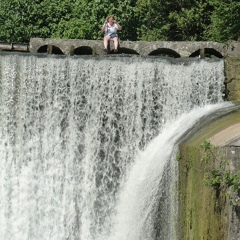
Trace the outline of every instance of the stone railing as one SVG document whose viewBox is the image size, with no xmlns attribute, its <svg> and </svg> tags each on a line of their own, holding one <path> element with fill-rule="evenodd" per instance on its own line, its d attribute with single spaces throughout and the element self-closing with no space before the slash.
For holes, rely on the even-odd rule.
<svg viewBox="0 0 240 240">
<path fill-rule="evenodd" d="M 195 57 L 214 56 L 219 58 L 232 56 L 235 57 L 240 56 L 240 43 L 236 42 L 233 42 L 226 44 L 214 42 L 179 42 L 157 41 L 153 42 L 137 41 L 119 41 L 119 54 L 132 54 L 144 56 L 155 55 L 163 55 L 173 57 Z M 58 39 L 54 39 L 32 38 L 29 45 L 29 51 L 33 53 L 47 53 L 52 54 L 75 55 L 101 55 L 105 54 L 103 50 L 103 42 L 100 40 L 94 40 L 72 39 L 66 40 Z M 113 47 L 111 43 L 111 48 Z"/>
</svg>

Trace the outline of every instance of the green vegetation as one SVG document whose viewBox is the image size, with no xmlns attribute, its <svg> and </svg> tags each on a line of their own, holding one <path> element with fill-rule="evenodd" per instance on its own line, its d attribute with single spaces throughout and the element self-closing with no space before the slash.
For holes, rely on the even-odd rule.
<svg viewBox="0 0 240 240">
<path fill-rule="evenodd" d="M 91 39 L 102 39 L 102 34 L 100 29 L 106 17 L 110 14 L 114 14 L 119 22 L 123 26 L 123 30 L 120 34 L 121 40 L 142 40 L 153 41 L 158 40 L 181 41 L 195 41 L 208 40 L 222 42 L 226 42 L 230 40 L 240 40 L 240 34 L 239 20 L 240 10 L 240 2 L 237 0 L 175 0 L 168 1 L 158 0 L 118 0 L 110 2 L 106 0 L 37 0 L 33 1 L 25 0 L 0 0 L 0 41 L 9 42 L 28 42 L 31 37 L 52 38 Z"/>
<path fill-rule="evenodd" d="M 205 123 L 201 130 L 192 135 L 188 140 L 182 143 L 179 147 L 179 153 L 177 159 L 179 163 L 179 210 L 178 214 L 179 218 L 179 224 L 178 233 L 179 239 L 184 240 L 194 239 L 195 240 L 212 239 L 217 240 L 228 239 L 229 221 L 229 217 L 233 210 L 239 210 L 237 192 L 229 186 L 226 189 L 217 187 L 215 180 L 219 182 L 217 175 L 219 169 L 221 173 L 230 173 L 234 175 L 238 173 L 238 152 L 235 148 L 227 147 L 218 147 L 214 148 L 210 143 L 205 141 L 220 132 L 240 122 L 240 114 L 239 110 L 235 110 L 215 119 L 211 119 L 210 122 Z M 235 65 L 228 63 L 228 71 L 236 68 L 238 61 L 234 61 Z M 215 175 L 217 179 L 211 177 L 211 170 L 216 169 Z M 234 79 L 235 72 L 230 75 L 230 79 Z M 233 156 L 232 149 L 236 150 Z M 230 180 L 233 184 L 235 180 Z M 232 172 L 234 168 L 236 172 Z"/>
<path fill-rule="evenodd" d="M 203 182 L 204 177 L 207 172 L 206 166 L 208 165 L 204 161 L 200 161 L 203 153 L 199 146 L 195 146 L 188 144 L 184 144 L 180 146 L 179 174 L 179 214 L 178 239 L 187 240 L 192 239 L 196 240 L 209 239 L 219 240 L 226 239 L 224 234 L 227 234 L 227 224 L 224 217 L 228 213 L 225 204 L 226 195 L 217 194 L 217 192 L 214 188 L 206 186 Z"/>
<path fill-rule="evenodd" d="M 216 191 L 223 191 L 229 197 L 230 201 L 233 205 L 237 205 L 240 206 L 240 170 L 236 173 L 235 173 L 229 169 L 229 162 L 222 155 L 218 153 L 217 149 L 212 145 L 211 145 L 209 141 L 204 141 L 204 142 L 201 146 L 202 151 L 203 149 L 204 154 L 202 160 L 206 163 L 207 169 L 207 171 L 204 177 L 204 181 L 205 185 L 213 187 Z"/>
</svg>

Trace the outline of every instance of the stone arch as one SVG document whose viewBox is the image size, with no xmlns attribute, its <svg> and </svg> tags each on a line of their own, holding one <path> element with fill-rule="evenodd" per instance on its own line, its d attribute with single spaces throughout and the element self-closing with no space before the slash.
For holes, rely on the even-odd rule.
<svg viewBox="0 0 240 240">
<path fill-rule="evenodd" d="M 42 53 L 55 54 L 63 55 L 63 51 L 58 47 L 54 45 L 44 45 L 40 47 L 37 51 L 38 53 Z"/>
<path fill-rule="evenodd" d="M 219 52 L 213 48 L 204 48 L 204 57 L 212 58 L 216 57 L 219 58 L 223 58 L 223 55 Z M 189 57 L 198 57 L 200 56 L 200 52 L 201 50 L 199 49 L 197 50 L 191 54 L 190 55 Z"/>
<path fill-rule="evenodd" d="M 123 47 L 120 47 L 119 49 L 119 53 L 126 54 L 132 54 L 135 55 L 133 54 L 138 55 L 140 54 L 136 51 L 132 49 Z"/>
<path fill-rule="evenodd" d="M 93 51 L 91 47 L 87 46 L 81 46 L 74 49 L 74 55 L 92 55 L 93 53 Z"/>
<path fill-rule="evenodd" d="M 178 58 L 182 57 L 180 55 L 180 54 L 173 50 L 168 48 L 159 48 L 149 53 L 149 56 L 164 56 Z"/>
</svg>

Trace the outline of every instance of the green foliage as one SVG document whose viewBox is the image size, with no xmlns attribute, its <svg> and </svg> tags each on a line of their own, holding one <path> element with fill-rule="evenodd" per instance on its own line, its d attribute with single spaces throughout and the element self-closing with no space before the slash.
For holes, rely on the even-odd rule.
<svg viewBox="0 0 240 240">
<path fill-rule="evenodd" d="M 155 0 L 149 1 L 151 0 L 139 0 L 137 1 L 136 10 L 136 15 L 139 20 L 140 23 L 138 29 L 138 39 L 141 40 L 151 41 L 160 40 L 168 40 L 168 36 L 167 36 L 170 30 L 171 24 L 168 20 L 168 16 L 170 9 L 168 9 L 168 2 L 161 1 Z"/>
<path fill-rule="evenodd" d="M 200 148 L 204 151 L 206 152 L 211 151 L 215 148 L 214 147 L 209 141 L 206 140 L 202 143 L 204 144 L 201 144 Z"/>
<path fill-rule="evenodd" d="M 202 155 L 201 161 L 205 162 L 207 165 L 208 166 L 213 163 L 215 159 L 215 155 L 214 153 L 215 149 L 214 146 L 208 141 L 206 139 L 200 147 L 203 152 Z"/>
<path fill-rule="evenodd" d="M 240 2 L 235 0 L 213 0 L 215 1 L 211 1 L 212 8 L 214 9 L 213 13 L 211 15 L 211 23 L 207 26 L 207 30 L 206 30 L 204 39 L 206 39 L 221 42 L 226 42 L 229 40 L 239 40 L 240 38 L 239 15 L 240 17 Z"/>
<path fill-rule="evenodd" d="M 211 10 L 208 4 L 204 1 L 194 1 L 194 4 L 189 6 L 184 7 L 178 12 L 171 12 L 169 16 L 169 17 L 173 23 L 174 21 L 175 27 L 174 32 L 175 34 L 174 39 L 184 40 L 197 41 L 202 40 L 202 35 L 203 37 L 204 30 L 206 27 L 210 22 L 209 15 L 210 17 L 210 10 Z"/>
<path fill-rule="evenodd" d="M 181 154 L 179 152 L 176 156 L 176 161 L 178 161 L 178 163 L 181 159 Z"/>
<path fill-rule="evenodd" d="M 139 39 L 144 40 L 201 40 L 205 28 L 209 23 L 209 15 L 210 9 L 208 4 L 204 1 L 198 1 L 194 0 L 186 1 L 162 1 L 154 0 L 152 1 L 138 0 L 137 5 L 137 10 L 136 10 L 140 20 L 140 27 L 138 30 L 139 35 Z"/>
<path fill-rule="evenodd" d="M 240 2 L 237 0 L 175 0 L 168 1 L 158 0 L 119 0 L 110 2 L 107 0 L 32 0 L 0 0 L 0 41 L 11 42 L 29 42 L 30 38 L 34 37 L 49 38 L 96 39 L 102 39 L 103 35 L 100 30 L 104 21 L 108 15 L 112 14 L 116 16 L 117 20 L 124 29 L 118 34 L 122 40 L 140 40 L 155 41 L 159 40 L 170 41 L 192 41 L 209 40 L 223 42 L 230 40 L 239 40 L 240 36 L 239 20 L 240 10 Z"/>
<path fill-rule="evenodd" d="M 10 1 L 6 0 L 1 0 L 0 5 L 0 17 L 1 21 L 0 30 L 0 37 L 1 41 L 14 42 L 28 42 L 31 37 L 44 37 L 42 38 L 50 37 L 56 26 L 61 18 L 68 12 L 69 8 L 69 0 L 64 1 L 52 0 L 37 0 L 33 1 L 27 0 L 14 0 Z"/>
<path fill-rule="evenodd" d="M 232 204 L 236 205 L 240 205 L 240 196 L 239 198 L 240 190 L 240 171 L 236 172 L 238 173 L 233 173 L 231 170 L 227 169 L 228 163 L 228 161 L 222 157 L 220 159 L 215 148 L 211 144 L 209 141 L 203 141 L 205 142 L 201 145 L 201 149 L 202 149 L 204 153 L 203 158 L 208 165 L 207 166 L 207 172 L 204 177 L 204 181 L 205 185 L 212 187 L 217 190 L 226 192 L 226 193 L 229 197 Z M 219 165 L 216 168 L 215 165 Z"/>
<path fill-rule="evenodd" d="M 119 24 L 123 26 L 123 31 L 119 32 L 120 38 L 127 39 L 136 40 L 136 31 L 134 25 L 135 18 L 134 15 L 134 6 L 133 1 L 129 0 L 123 1 L 118 1 L 110 2 L 106 0 L 76 0 L 72 6 L 72 10 L 67 19 L 60 21 L 56 30 L 52 35 L 52 37 L 63 38 L 98 39 L 102 39 L 103 35 L 101 31 L 101 28 L 106 18 L 110 15 L 114 15 Z"/>
</svg>

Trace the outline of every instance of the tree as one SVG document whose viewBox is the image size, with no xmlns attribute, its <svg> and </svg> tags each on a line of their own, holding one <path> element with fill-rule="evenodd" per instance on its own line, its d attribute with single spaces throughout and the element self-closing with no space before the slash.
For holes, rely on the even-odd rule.
<svg viewBox="0 0 240 240">
<path fill-rule="evenodd" d="M 240 4 L 239 0 L 170 0 L 117 0 L 113 2 L 106 0 L 38 0 L 32 1 L 28 0 L 0 0 L 0 41 L 11 42 L 29 42 L 31 37 L 50 38 L 77 39 L 102 39 L 103 35 L 100 30 L 104 21 L 108 15 L 112 14 L 116 16 L 118 22 L 123 26 L 123 30 L 119 34 L 120 39 L 125 40 L 141 40 L 154 41 L 158 40 L 167 41 L 195 41 L 208 40 L 221 42 L 225 42 L 229 40 L 239 40 L 240 36 L 239 24 Z"/>
<path fill-rule="evenodd" d="M 207 30 L 205 33 L 204 39 L 206 40 L 210 40 L 220 42 L 226 42 L 230 40 L 239 40 L 240 38 L 240 27 L 239 23 L 240 9 L 240 2 L 237 0 L 211 0 L 210 2 L 211 6 L 212 4 L 213 12 L 211 16 L 211 22 L 207 28 Z"/>
<path fill-rule="evenodd" d="M 95 39 L 102 39 L 103 36 L 101 32 L 101 28 L 107 16 L 111 14 L 115 15 L 121 26 L 123 26 L 123 30 L 120 34 L 121 39 L 127 39 L 136 40 L 136 28 L 133 27 L 136 22 L 134 18 L 134 1 L 130 0 L 109 2 L 108 0 L 77 0 L 72 6 L 72 10 L 70 14 L 64 19 L 60 21 L 56 30 L 52 35 L 52 37 L 65 38 L 72 38 Z"/>
<path fill-rule="evenodd" d="M 201 40 L 203 35 L 204 30 L 210 22 L 209 18 L 211 10 L 211 6 L 207 2 L 203 0 L 199 1 L 193 0 L 188 1 L 184 0 L 177 1 L 164 1 L 152 0 L 154 1 L 146 0 L 138 0 L 137 5 L 137 13 L 140 19 L 140 27 L 138 30 L 139 36 L 139 40 L 166 40 L 172 41 L 181 40 Z"/>
<path fill-rule="evenodd" d="M 0 37 L 1 41 L 12 42 L 29 42 L 31 37 L 44 37 L 42 38 L 50 37 L 52 33 L 56 28 L 60 19 L 63 19 L 69 10 L 70 0 L 61 1 L 55 0 L 37 0 L 33 1 L 27 0 L 14 0 L 10 1 L 6 0 L 1 0 L 0 5 Z"/>
</svg>

